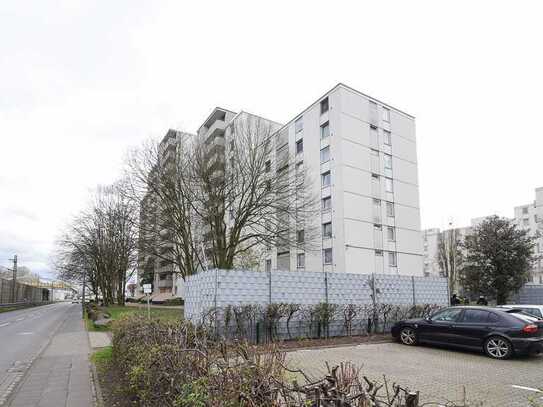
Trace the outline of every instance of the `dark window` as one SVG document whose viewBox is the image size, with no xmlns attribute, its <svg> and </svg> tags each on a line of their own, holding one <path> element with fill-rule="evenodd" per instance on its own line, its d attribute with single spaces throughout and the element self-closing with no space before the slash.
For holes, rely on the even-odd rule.
<svg viewBox="0 0 543 407">
<path fill-rule="evenodd" d="M 489 321 L 489 313 L 488 311 L 472 309 L 466 309 L 464 312 L 461 323 L 462 322 L 467 323 L 485 323 Z"/>
<path fill-rule="evenodd" d="M 439 312 L 433 316 L 432 315 L 432 320 L 435 321 L 447 322 L 454 321 L 456 320 L 462 310 L 462 309 L 449 308 L 440 312 Z"/>
<path fill-rule="evenodd" d="M 330 136 L 330 133 L 329 122 L 325 122 L 320 128 L 321 130 L 321 139 L 323 139 Z"/>
<path fill-rule="evenodd" d="M 296 154 L 299 154 L 303 152 L 303 139 L 301 139 L 296 142 Z"/>
<path fill-rule="evenodd" d="M 320 102 L 320 103 L 321 115 L 329 110 L 329 107 L 328 98 L 326 98 Z"/>
</svg>

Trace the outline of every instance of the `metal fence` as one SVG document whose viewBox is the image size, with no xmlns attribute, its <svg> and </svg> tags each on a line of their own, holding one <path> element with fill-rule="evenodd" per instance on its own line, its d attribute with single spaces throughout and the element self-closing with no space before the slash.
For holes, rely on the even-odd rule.
<svg viewBox="0 0 543 407">
<path fill-rule="evenodd" d="M 285 271 L 261 272 L 242 270 L 209 270 L 187 278 L 185 292 L 185 317 L 198 324 L 208 310 L 249 304 L 263 306 L 275 303 L 294 303 L 304 305 L 314 305 L 319 303 L 340 304 L 353 304 L 363 306 L 375 306 L 382 304 L 409 306 L 428 304 L 448 305 L 449 299 L 447 278 L 399 275 L 367 274 L 349 273 L 295 272 Z"/>
<path fill-rule="evenodd" d="M 204 319 L 204 323 L 210 332 L 214 332 L 217 337 L 223 340 L 246 340 L 252 343 L 258 344 L 282 341 L 305 339 L 322 339 L 335 337 L 356 336 L 365 336 L 375 334 L 387 334 L 397 321 L 408 318 L 422 318 L 430 315 L 439 309 L 442 305 L 430 304 L 414 306 L 402 306 L 386 304 L 381 304 L 377 306 L 363 306 L 357 307 L 350 304 L 345 306 L 331 305 L 335 309 L 324 317 L 318 314 L 317 307 L 303 307 L 288 318 L 286 313 L 271 319 L 267 317 L 267 309 L 257 306 L 241 306 L 215 310 L 209 313 Z"/>
<path fill-rule="evenodd" d="M 12 280 L 8 280 L 0 278 L 0 304 L 20 303 L 27 302 L 32 303 L 49 301 L 49 290 L 20 283 L 15 283 L 15 288 Z"/>
<path fill-rule="evenodd" d="M 517 294 L 513 297 L 512 301 L 517 304 L 543 304 L 543 284 L 527 284 L 521 288 Z"/>
</svg>

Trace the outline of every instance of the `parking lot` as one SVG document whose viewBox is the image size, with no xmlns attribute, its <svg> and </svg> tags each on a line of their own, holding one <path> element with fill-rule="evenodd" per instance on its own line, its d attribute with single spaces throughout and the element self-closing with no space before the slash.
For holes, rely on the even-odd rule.
<svg viewBox="0 0 543 407">
<path fill-rule="evenodd" d="M 542 398 L 543 394 L 513 386 L 529 388 L 543 388 L 543 356 L 521 357 L 503 361 L 490 359 L 481 353 L 446 349 L 427 346 L 408 347 L 397 343 L 383 343 L 323 349 L 302 350 L 289 353 L 287 357 L 291 366 L 301 368 L 313 377 L 327 372 L 325 361 L 333 366 L 343 361 L 351 361 L 363 368 L 363 374 L 374 379 L 379 379 L 386 375 L 390 382 L 396 382 L 420 392 L 422 402 L 434 401 L 441 402 L 461 400 L 464 386 L 467 397 L 473 404 L 483 402 L 482 406 L 499 407 L 507 407 L 528 406 L 528 398 L 537 396 Z"/>
</svg>

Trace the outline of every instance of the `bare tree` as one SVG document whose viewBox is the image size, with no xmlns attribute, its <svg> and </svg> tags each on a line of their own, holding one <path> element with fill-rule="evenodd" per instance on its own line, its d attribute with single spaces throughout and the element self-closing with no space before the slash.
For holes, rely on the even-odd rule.
<svg viewBox="0 0 543 407">
<path fill-rule="evenodd" d="M 127 167 L 127 194 L 140 203 L 142 212 L 139 224 L 140 250 L 166 262 L 171 262 L 183 279 L 208 265 L 223 269 L 258 264 L 272 246 L 287 249 L 302 246 L 309 251 L 320 230 L 320 225 L 314 222 L 315 215 L 319 213 L 319 199 L 311 191 L 306 169 L 296 163 L 294 155 L 290 154 L 283 132 L 276 133 L 277 127 L 263 119 L 243 113 L 235 118 L 227 133 L 227 138 L 217 142 L 177 132 L 170 131 L 161 143 L 150 142 L 130 154 Z"/>
<path fill-rule="evenodd" d="M 194 210 L 207 226 L 207 242 L 212 265 L 217 268 L 231 269 L 238 258 L 248 252 L 274 246 L 285 251 L 299 246 L 311 250 L 321 228 L 313 220 L 319 209 L 317 196 L 312 192 L 307 170 L 303 165 L 297 165 L 294 155 L 289 152 L 285 129 L 276 133 L 276 127 L 266 120 L 244 113 L 234 118 L 226 143 L 225 154 L 213 154 L 213 149 L 203 142 L 195 143 L 193 162 L 194 183 L 201 187 L 194 189 L 192 199 Z"/>
<path fill-rule="evenodd" d="M 107 305 L 116 301 L 120 305 L 124 304 L 126 283 L 135 270 L 136 238 L 135 228 L 134 209 L 130 202 L 124 198 L 118 185 L 104 187 L 98 187 L 89 208 L 74 219 L 57 243 L 57 252 L 54 262 L 59 277 L 73 282 L 83 282 L 83 274 L 94 294 L 102 294 L 103 302 Z"/>
<path fill-rule="evenodd" d="M 458 229 L 452 229 L 443 231 L 438 240 L 438 248 L 437 259 L 442 275 L 448 278 L 450 292 L 454 292 L 456 290 L 459 277 L 458 272 L 461 268 L 463 259 L 461 248 L 461 242 L 462 238 Z"/>
<path fill-rule="evenodd" d="M 203 224 L 194 212 L 192 198 L 192 189 L 196 187 L 191 174 L 192 140 L 189 134 L 170 131 L 162 143 L 148 141 L 139 148 L 131 151 L 128 158 L 126 168 L 126 181 L 123 192 L 139 207 L 140 214 L 138 224 L 140 263 L 145 275 L 149 273 L 145 263 L 158 261 L 161 265 L 171 265 L 171 271 L 180 274 L 184 281 L 187 276 L 194 274 L 201 264 L 202 246 L 201 232 Z M 154 266 L 149 269 L 154 272 Z"/>
</svg>

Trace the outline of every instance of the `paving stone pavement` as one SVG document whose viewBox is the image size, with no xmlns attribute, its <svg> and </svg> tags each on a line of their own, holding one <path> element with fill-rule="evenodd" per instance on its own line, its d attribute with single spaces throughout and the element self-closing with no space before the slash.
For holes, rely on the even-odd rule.
<svg viewBox="0 0 543 407">
<path fill-rule="evenodd" d="M 94 332 L 90 331 L 92 332 L 88 332 L 89 340 L 91 348 L 101 348 L 106 347 L 111 345 L 111 339 L 110 335 L 106 332 Z"/>
<path fill-rule="evenodd" d="M 74 308 L 60 327 L 47 348 L 34 362 L 9 405 L 11 407 L 90 407 L 94 405 L 89 359 L 90 348 L 87 333 L 84 328 L 80 308 Z"/>
<path fill-rule="evenodd" d="M 325 364 L 326 360 L 332 366 L 343 361 L 351 361 L 363 368 L 362 373 L 373 379 L 382 380 L 384 374 L 390 382 L 395 382 L 421 392 L 422 402 L 436 401 L 440 402 L 461 400 L 464 385 L 468 400 L 474 402 L 482 402 L 484 407 L 529 407 L 528 398 L 538 394 L 524 389 L 512 387 L 514 385 L 535 388 L 543 388 L 543 356 L 521 357 L 503 361 L 490 359 L 481 353 L 452 350 L 425 346 L 409 347 L 396 343 L 373 344 L 323 349 L 302 350 L 288 353 L 287 358 L 291 367 L 300 368 L 314 377 L 324 374 L 327 370 Z M 538 397 L 543 396 L 540 392 Z"/>
</svg>

